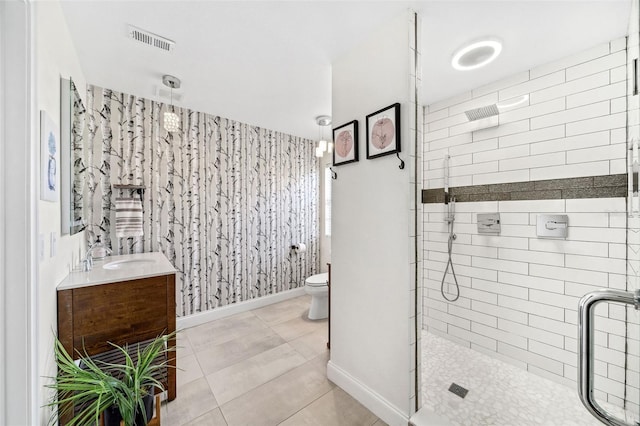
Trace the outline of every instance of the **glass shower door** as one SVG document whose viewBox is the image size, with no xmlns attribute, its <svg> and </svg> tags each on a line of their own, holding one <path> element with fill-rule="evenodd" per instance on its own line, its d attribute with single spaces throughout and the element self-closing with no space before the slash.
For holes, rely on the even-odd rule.
<svg viewBox="0 0 640 426">
<path fill-rule="evenodd" d="M 629 333 L 629 329 L 633 327 L 629 321 L 629 316 L 638 317 L 626 311 L 630 307 L 637 312 L 640 307 L 640 290 L 630 292 L 618 290 L 601 290 L 587 294 L 581 299 L 579 309 L 579 370 L 578 389 L 580 398 L 583 404 L 592 415 L 605 424 L 616 426 L 634 426 L 639 424 L 638 407 L 635 403 L 638 397 L 638 333 Z M 626 324 L 624 340 L 625 346 L 622 350 L 626 356 L 624 360 L 624 368 L 618 367 L 624 376 L 620 379 L 624 384 L 621 405 L 601 404 L 596 396 L 596 383 L 597 377 L 595 373 L 596 362 L 607 360 L 605 356 L 597 357 L 596 352 L 596 332 L 595 328 L 596 314 L 596 309 L 600 304 L 609 309 L 614 306 L 620 307 L 625 310 L 625 320 Z M 600 388 L 606 389 L 606 384 L 600 384 Z M 613 331 L 609 327 L 606 331 Z"/>
<path fill-rule="evenodd" d="M 621 425 L 640 425 L 640 314 L 635 305 L 635 291 L 640 290 L 640 114 L 638 89 L 639 59 L 639 1 L 629 0 L 630 13 L 618 22 L 620 31 L 599 45 L 586 44 L 553 62 L 534 64 L 526 72 L 501 78 L 463 94 L 426 105 L 424 113 L 425 133 L 423 196 L 423 238 L 424 254 L 421 400 L 424 407 L 454 425 Z M 592 305 L 589 372 L 582 372 L 579 300 L 590 295 L 592 302 L 600 289 L 608 290 L 614 298 Z M 564 238 L 549 238 L 536 233 L 537 218 L 542 215 L 568 216 L 568 235 Z M 495 103 L 499 110 L 499 125 L 482 129 L 464 120 L 465 111 Z M 612 419 L 597 419 L 582 404 L 578 393 L 580 372 L 591 386 L 581 390 Z M 501 231 L 493 235 L 482 235 L 478 226 L 487 213 L 500 219 Z M 446 186 L 456 198 L 455 222 L 450 230 L 451 213 L 440 196 Z M 553 9 L 563 2 L 548 2 L 536 7 Z M 442 178 L 449 174 L 448 186 Z"/>
<path fill-rule="evenodd" d="M 617 426 L 640 425 L 640 315 L 638 310 L 640 306 L 640 197 L 639 192 L 640 162 L 639 153 L 640 133 L 639 129 L 640 113 L 638 106 L 639 65 L 640 47 L 639 41 L 640 17 L 638 1 L 633 0 L 631 10 L 628 33 L 626 40 L 626 72 L 627 76 L 626 99 L 627 125 L 626 129 L 628 190 L 626 212 L 626 274 L 623 289 L 609 289 L 588 293 L 581 299 L 579 307 L 579 343 L 578 388 L 580 398 L 587 410 L 603 423 Z"/>
</svg>

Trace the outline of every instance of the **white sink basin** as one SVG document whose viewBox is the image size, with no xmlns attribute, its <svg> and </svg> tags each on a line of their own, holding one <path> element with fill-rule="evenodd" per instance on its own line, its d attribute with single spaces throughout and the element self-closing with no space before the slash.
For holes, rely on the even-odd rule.
<svg viewBox="0 0 640 426">
<path fill-rule="evenodd" d="M 134 268 L 147 266 L 150 264 L 156 263 L 156 261 L 151 259 L 128 259 L 126 260 L 122 260 L 110 262 L 103 265 L 103 269 L 113 270 L 132 269 Z"/>
<path fill-rule="evenodd" d="M 75 271 L 69 274 L 66 279 L 57 286 L 58 290 L 67 290 L 95 285 L 108 284 L 123 281 L 128 281 L 147 278 L 174 274 L 177 272 L 175 268 L 163 254 L 159 252 L 147 252 L 109 257 L 103 260 L 96 260 L 93 268 L 89 271 Z"/>
</svg>

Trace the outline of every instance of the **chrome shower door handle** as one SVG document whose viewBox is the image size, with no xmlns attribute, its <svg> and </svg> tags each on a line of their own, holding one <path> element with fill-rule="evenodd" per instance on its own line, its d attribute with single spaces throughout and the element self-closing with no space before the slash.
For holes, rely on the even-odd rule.
<svg viewBox="0 0 640 426">
<path fill-rule="evenodd" d="M 594 399 L 594 333 L 593 324 L 595 307 L 602 302 L 613 302 L 634 305 L 637 310 L 640 302 L 640 289 L 633 293 L 617 290 L 600 290 L 586 294 L 580 301 L 578 310 L 579 318 L 579 347 L 578 362 L 579 366 L 578 389 L 579 396 L 583 404 L 591 414 L 607 425 L 614 426 L 635 426 L 615 417 L 605 410 Z"/>
</svg>

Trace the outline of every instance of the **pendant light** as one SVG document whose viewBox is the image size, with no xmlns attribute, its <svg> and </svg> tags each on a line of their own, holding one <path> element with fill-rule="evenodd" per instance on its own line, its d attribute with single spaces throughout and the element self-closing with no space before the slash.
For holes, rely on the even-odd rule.
<svg viewBox="0 0 640 426">
<path fill-rule="evenodd" d="M 320 138 L 319 138 L 315 153 L 316 157 L 322 157 L 324 154 L 324 152 L 332 152 L 333 144 L 324 139 L 323 128 L 331 124 L 331 117 L 326 115 L 322 115 L 317 117 L 316 118 L 316 122 L 319 126 L 319 130 Z"/>
<path fill-rule="evenodd" d="M 180 127 L 180 120 L 178 115 L 173 111 L 172 98 L 172 90 L 180 88 L 180 80 L 176 77 L 169 75 L 164 75 L 162 79 L 164 85 L 170 88 L 170 106 L 171 111 L 166 111 L 163 116 L 164 120 L 164 129 L 169 132 L 177 132 Z"/>
</svg>

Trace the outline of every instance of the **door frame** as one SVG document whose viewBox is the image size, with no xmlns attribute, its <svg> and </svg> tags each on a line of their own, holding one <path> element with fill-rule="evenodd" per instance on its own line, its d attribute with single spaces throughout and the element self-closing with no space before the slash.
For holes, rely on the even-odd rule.
<svg viewBox="0 0 640 426">
<path fill-rule="evenodd" d="M 2 311 L 0 318 L 0 424 L 14 425 L 23 424 L 39 424 L 39 388 L 37 331 L 38 307 L 37 285 L 38 281 L 37 256 L 37 209 L 38 193 L 37 169 L 38 154 L 37 145 L 34 64 L 34 48 L 32 3 L 28 0 L 7 0 L 0 3 L 0 257 L 0 304 Z"/>
</svg>

